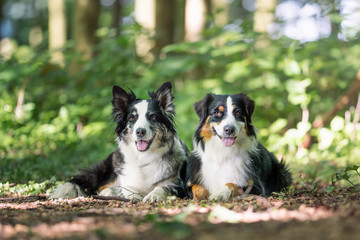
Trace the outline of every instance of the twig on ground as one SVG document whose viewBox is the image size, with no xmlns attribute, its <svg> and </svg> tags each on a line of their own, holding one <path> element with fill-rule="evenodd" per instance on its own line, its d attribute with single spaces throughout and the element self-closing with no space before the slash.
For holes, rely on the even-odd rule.
<svg viewBox="0 0 360 240">
<path fill-rule="evenodd" d="M 45 200 L 48 198 L 45 196 L 36 195 L 32 195 L 30 196 L 21 197 L 9 198 L 10 197 L 6 198 L 0 198 L 0 201 L 3 202 L 11 202 L 21 200 L 35 200 L 33 201 L 40 200 Z"/>
<path fill-rule="evenodd" d="M 90 196 L 95 199 L 102 200 L 114 200 L 126 202 L 130 202 L 130 200 L 122 197 L 116 196 L 105 196 L 95 195 Z"/>
</svg>

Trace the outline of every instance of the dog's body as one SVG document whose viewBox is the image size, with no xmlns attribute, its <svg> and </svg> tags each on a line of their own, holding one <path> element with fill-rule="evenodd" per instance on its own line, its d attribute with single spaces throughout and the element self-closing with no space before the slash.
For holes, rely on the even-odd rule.
<svg viewBox="0 0 360 240">
<path fill-rule="evenodd" d="M 187 147 L 179 138 L 174 127 L 173 119 L 175 114 L 175 108 L 173 102 L 173 96 L 171 92 L 172 85 L 168 82 L 162 85 L 156 92 L 149 92 L 150 100 L 138 100 L 133 92 L 128 93 L 116 85 L 113 89 L 113 114 L 116 125 L 116 134 L 119 147 L 103 161 L 78 175 L 71 178 L 70 182 L 58 187 L 53 194 L 53 198 L 64 198 L 97 194 L 104 195 L 121 195 L 126 198 L 147 201 L 160 201 L 169 195 L 184 197 L 186 193 L 180 174 L 183 164 L 187 161 L 189 154 Z"/>
<path fill-rule="evenodd" d="M 207 94 L 203 99 L 194 105 L 196 112 L 200 118 L 200 122 L 193 139 L 194 148 L 187 165 L 187 173 L 186 181 L 190 197 L 197 199 L 204 199 L 208 198 L 218 200 L 227 200 L 234 196 L 238 195 L 247 188 L 251 189 L 250 193 L 266 196 L 270 196 L 271 192 L 278 191 L 290 185 L 292 181 L 291 174 L 284 163 L 280 162 L 257 141 L 255 129 L 251 122 L 251 118 L 254 108 L 254 101 L 250 100 L 245 94 L 227 95 L 219 95 Z"/>
</svg>

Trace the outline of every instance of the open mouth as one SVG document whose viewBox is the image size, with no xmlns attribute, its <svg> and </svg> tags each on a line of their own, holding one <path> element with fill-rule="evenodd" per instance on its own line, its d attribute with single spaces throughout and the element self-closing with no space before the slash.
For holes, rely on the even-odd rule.
<svg viewBox="0 0 360 240">
<path fill-rule="evenodd" d="M 235 142 L 236 137 L 221 137 L 216 131 L 214 127 L 213 129 L 214 133 L 220 138 L 222 142 L 225 147 L 231 147 Z"/>
<path fill-rule="evenodd" d="M 138 151 L 142 151 L 141 152 L 148 150 L 154 139 L 156 134 L 154 134 L 154 136 L 149 140 L 141 140 L 135 141 Z"/>
<path fill-rule="evenodd" d="M 236 137 L 220 137 L 220 138 L 222 142 L 225 147 L 230 147 L 234 144 Z"/>
</svg>

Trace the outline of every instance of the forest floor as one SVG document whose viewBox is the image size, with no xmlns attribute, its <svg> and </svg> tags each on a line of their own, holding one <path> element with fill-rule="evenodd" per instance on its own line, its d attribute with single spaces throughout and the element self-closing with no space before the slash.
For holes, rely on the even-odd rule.
<svg viewBox="0 0 360 240">
<path fill-rule="evenodd" d="M 81 197 L 67 200 L 52 200 L 43 195 L 31 196 L 22 196 L 8 195 L 0 198 L 0 239 L 129 239 L 275 239 L 348 239 L 359 239 L 360 233 L 360 192 L 350 188 L 338 188 L 328 193 L 324 190 L 297 187 L 286 193 L 274 194 L 268 198 L 250 195 L 242 196 L 235 200 L 219 203 L 204 201 L 185 200 L 170 198 L 163 202 L 154 204 L 138 202 L 125 202 L 114 200 L 101 200 Z"/>
</svg>

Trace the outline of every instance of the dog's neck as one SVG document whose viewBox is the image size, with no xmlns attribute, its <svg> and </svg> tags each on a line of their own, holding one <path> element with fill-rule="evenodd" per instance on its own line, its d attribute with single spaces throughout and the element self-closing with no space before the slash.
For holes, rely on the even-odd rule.
<svg viewBox="0 0 360 240">
<path fill-rule="evenodd" d="M 223 186 L 227 183 L 232 183 L 245 188 L 250 177 L 250 160 L 251 162 L 250 154 L 255 151 L 257 151 L 257 142 L 256 138 L 248 137 L 244 137 L 244 139 L 237 139 L 234 145 L 230 147 L 225 147 L 221 141 L 217 136 L 213 136 L 208 141 L 204 142 L 204 151 L 202 148 L 200 143 L 195 147 L 195 151 L 197 151 L 201 159 L 203 167 L 202 168 L 202 182 L 212 195 L 217 192 Z"/>
</svg>

